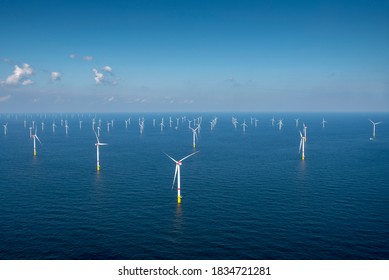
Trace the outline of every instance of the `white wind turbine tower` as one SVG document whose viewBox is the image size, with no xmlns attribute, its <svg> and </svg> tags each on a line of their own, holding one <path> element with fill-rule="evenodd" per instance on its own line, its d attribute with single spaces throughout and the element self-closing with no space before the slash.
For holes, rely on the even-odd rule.
<svg viewBox="0 0 389 280">
<path fill-rule="evenodd" d="M 69 127 L 67 122 L 67 120 L 65 123 L 65 132 L 67 136 L 68 134 Z"/>
<path fill-rule="evenodd" d="M 160 124 L 160 129 L 162 133 L 163 131 L 163 129 L 164 125 L 163 120 Z"/>
<path fill-rule="evenodd" d="M 277 124 L 279 125 L 279 130 L 281 130 L 283 125 L 283 121 L 281 118 Z"/>
<path fill-rule="evenodd" d="M 273 116 L 271 120 L 272 128 L 274 125 L 275 120 Z"/>
<path fill-rule="evenodd" d="M 191 131 L 192 129 L 193 135 L 193 148 L 197 147 L 196 146 L 196 138 L 198 141 L 198 138 L 197 131 L 199 127 L 196 127 L 196 129 L 194 129 L 190 127 Z"/>
<path fill-rule="evenodd" d="M 140 134 L 142 135 L 143 134 L 144 126 L 144 121 L 142 121 L 139 119 Z"/>
<path fill-rule="evenodd" d="M 308 141 L 307 140 L 307 125 L 306 127 L 305 123 L 303 123 L 303 128 L 304 138 L 304 142 Z"/>
<path fill-rule="evenodd" d="M 96 122 L 94 117 L 92 120 L 92 130 L 95 130 L 95 126 Z"/>
<path fill-rule="evenodd" d="M 376 125 L 380 124 L 381 123 L 383 122 L 378 122 L 376 123 L 369 119 L 369 120 L 373 125 L 373 137 L 370 138 L 370 140 L 374 140 L 376 135 Z"/>
<path fill-rule="evenodd" d="M 30 139 L 32 136 L 32 127 L 29 127 L 29 129 Z"/>
<path fill-rule="evenodd" d="M 295 120 L 296 127 L 298 127 L 299 122 L 299 118 L 293 120 Z"/>
<path fill-rule="evenodd" d="M 327 123 L 327 121 L 323 118 L 321 123 L 323 128 L 325 127 L 325 123 Z"/>
<path fill-rule="evenodd" d="M 172 157 L 165 153 L 165 155 L 169 157 L 170 159 L 176 163 L 176 165 L 174 177 L 172 187 L 172 191 L 174 186 L 176 178 L 177 178 L 177 203 L 180 204 L 181 202 L 181 187 L 180 168 L 181 164 L 182 166 L 182 161 L 199 152 L 200 151 L 197 151 L 179 160 L 178 161 L 173 158 Z"/>
<path fill-rule="evenodd" d="M 110 131 L 110 127 L 111 123 L 107 121 L 107 130 L 108 134 Z"/>
<path fill-rule="evenodd" d="M 244 122 L 241 124 L 242 126 L 244 134 L 246 130 L 246 126 L 247 127 L 249 126 L 245 123 L 245 119 Z"/>
<path fill-rule="evenodd" d="M 97 166 L 97 171 L 100 171 L 100 160 L 99 156 L 100 152 L 100 146 L 109 145 L 106 143 L 102 143 L 100 142 L 98 137 L 95 131 L 96 140 L 97 138 L 97 143 L 95 144 L 96 148 L 96 152 Z"/>
<path fill-rule="evenodd" d="M 42 133 L 44 130 L 44 122 L 42 120 L 41 127 Z"/>
<path fill-rule="evenodd" d="M 97 128 L 97 134 L 99 138 L 100 136 L 101 127 L 99 125 Z"/>
<path fill-rule="evenodd" d="M 31 136 L 33 139 L 33 154 L 35 158 L 36 154 L 36 140 L 40 141 L 38 142 L 41 143 L 41 142 L 37 135 L 37 129 L 35 129 L 35 134 L 31 135 Z"/>
<path fill-rule="evenodd" d="M 79 121 L 79 128 L 82 129 L 82 122 L 84 121 L 80 120 Z"/>
<path fill-rule="evenodd" d="M 7 129 L 8 122 L 5 124 L 3 124 L 4 130 L 4 135 L 7 135 L 8 127 Z"/>
<path fill-rule="evenodd" d="M 302 152 L 302 159 L 304 162 L 305 156 L 305 136 L 302 136 L 304 135 L 300 132 L 302 131 L 299 131 L 300 135 L 300 140 L 299 153 Z"/>
<path fill-rule="evenodd" d="M 26 120 L 24 120 L 24 128 L 26 128 Z"/>
<path fill-rule="evenodd" d="M 55 132 L 55 128 L 57 127 L 54 121 L 53 120 L 52 128 L 54 134 Z"/>
</svg>

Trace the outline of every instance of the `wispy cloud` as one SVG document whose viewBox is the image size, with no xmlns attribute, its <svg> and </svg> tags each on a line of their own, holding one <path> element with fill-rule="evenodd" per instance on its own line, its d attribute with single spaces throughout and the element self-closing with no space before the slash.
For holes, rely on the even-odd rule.
<svg viewBox="0 0 389 280">
<path fill-rule="evenodd" d="M 50 75 L 51 81 L 57 81 L 61 80 L 61 76 L 62 76 L 60 72 L 53 71 L 52 73 L 51 71 L 51 77 Z"/>
<path fill-rule="evenodd" d="M 111 73 L 113 72 L 112 68 L 109 66 L 104 66 L 103 69 L 104 70 Z"/>
<path fill-rule="evenodd" d="M 93 56 L 83 56 L 83 60 L 88 61 L 92 61 L 93 60 Z"/>
<path fill-rule="evenodd" d="M 20 67 L 17 65 L 14 66 L 14 70 L 12 74 L 8 76 L 6 80 L 1 82 L 1 84 L 14 86 L 19 85 L 29 85 L 33 83 L 33 81 L 29 79 L 33 74 L 33 69 L 28 64 L 24 64 Z"/>
<path fill-rule="evenodd" d="M 9 95 L 5 95 L 7 96 L 0 96 L 0 102 L 4 102 L 10 99 L 12 97 Z"/>
<path fill-rule="evenodd" d="M 91 61 L 95 58 L 93 56 L 89 55 L 80 56 L 80 55 L 72 53 L 73 54 L 69 54 L 69 58 L 73 60 L 77 59 L 81 59 L 85 61 Z"/>
</svg>

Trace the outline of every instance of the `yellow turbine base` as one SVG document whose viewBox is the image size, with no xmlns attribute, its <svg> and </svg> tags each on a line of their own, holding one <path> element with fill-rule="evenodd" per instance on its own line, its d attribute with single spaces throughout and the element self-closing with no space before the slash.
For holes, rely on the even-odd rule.
<svg viewBox="0 0 389 280">
<path fill-rule="evenodd" d="M 34 152 L 34 156 L 36 156 L 36 152 Z"/>
<path fill-rule="evenodd" d="M 178 196 L 177 199 L 177 203 L 180 204 L 181 202 L 181 196 Z"/>
<path fill-rule="evenodd" d="M 97 166 L 97 171 L 100 171 L 100 166 Z"/>
<path fill-rule="evenodd" d="M 305 159 L 305 157 L 303 155 L 302 158 L 303 162 Z"/>
</svg>

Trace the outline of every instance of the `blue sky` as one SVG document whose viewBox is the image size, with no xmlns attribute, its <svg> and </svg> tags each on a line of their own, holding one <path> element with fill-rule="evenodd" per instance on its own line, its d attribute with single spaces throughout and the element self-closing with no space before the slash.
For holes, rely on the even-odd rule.
<svg viewBox="0 0 389 280">
<path fill-rule="evenodd" d="M 47 111 L 61 112 L 76 111 L 301 111 L 389 111 L 389 1 L 280 1 L 274 0 L 200 1 L 145 1 L 38 1 L 0 0 L 0 110 L 4 112 Z"/>
</svg>

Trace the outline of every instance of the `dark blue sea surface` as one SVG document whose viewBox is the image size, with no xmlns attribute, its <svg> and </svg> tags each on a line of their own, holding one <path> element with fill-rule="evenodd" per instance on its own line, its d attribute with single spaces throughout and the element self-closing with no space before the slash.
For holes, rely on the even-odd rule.
<svg viewBox="0 0 389 280">
<path fill-rule="evenodd" d="M 375 113 L 342 114 L 336 113 L 311 114 L 305 113 L 200 113 L 96 114 L 96 121 L 102 120 L 101 142 L 110 144 L 100 148 L 101 172 L 96 171 L 96 139 L 92 127 L 93 114 L 1 114 L 0 124 L 8 123 L 8 132 L 5 136 L 0 126 L 0 259 L 343 259 L 389 259 L 389 114 Z M 163 152 L 179 160 L 196 150 L 201 152 L 185 160 L 181 167 L 182 203 L 178 206 L 176 185 L 171 192 L 175 164 Z M 202 116 L 201 133 L 195 150 L 192 146 L 192 134 L 186 121 L 182 123 L 183 116 L 188 120 Z M 37 144 L 37 156 L 33 157 L 33 143 L 28 134 L 32 119 L 36 123 L 41 144 Z M 303 122 L 308 126 L 304 162 L 298 150 Z M 376 139 L 372 141 L 372 125 L 368 118 L 378 122 Z M 285 124 L 281 130 L 269 120 L 274 116 L 277 122 L 281 117 Z M 144 118 L 145 124 L 144 133 L 140 136 L 138 118 Z M 69 123 L 69 134 L 65 136 L 65 129 L 61 124 L 61 119 Z M 106 122 L 112 119 L 115 123 L 108 134 Z M 219 118 L 214 129 L 210 129 L 210 121 L 215 117 Z M 232 124 L 231 117 L 236 117 L 239 123 L 236 129 Z M 165 127 L 162 133 L 159 124 L 163 116 Z M 244 119 L 248 125 L 244 134 L 241 125 Z M 259 119 L 257 128 L 251 121 L 251 117 Z M 320 124 L 323 116 L 328 122 L 325 128 Z M 53 119 L 57 125 L 56 132 L 51 131 Z M 170 115 L 174 122 L 172 128 L 168 127 Z M 126 129 L 125 122 L 130 116 L 132 121 Z M 294 118 L 301 118 L 296 129 Z M 176 116 L 181 119 L 176 130 Z M 45 124 L 44 132 L 40 127 L 43 120 Z M 80 118 L 83 122 L 79 129 Z"/>
</svg>

